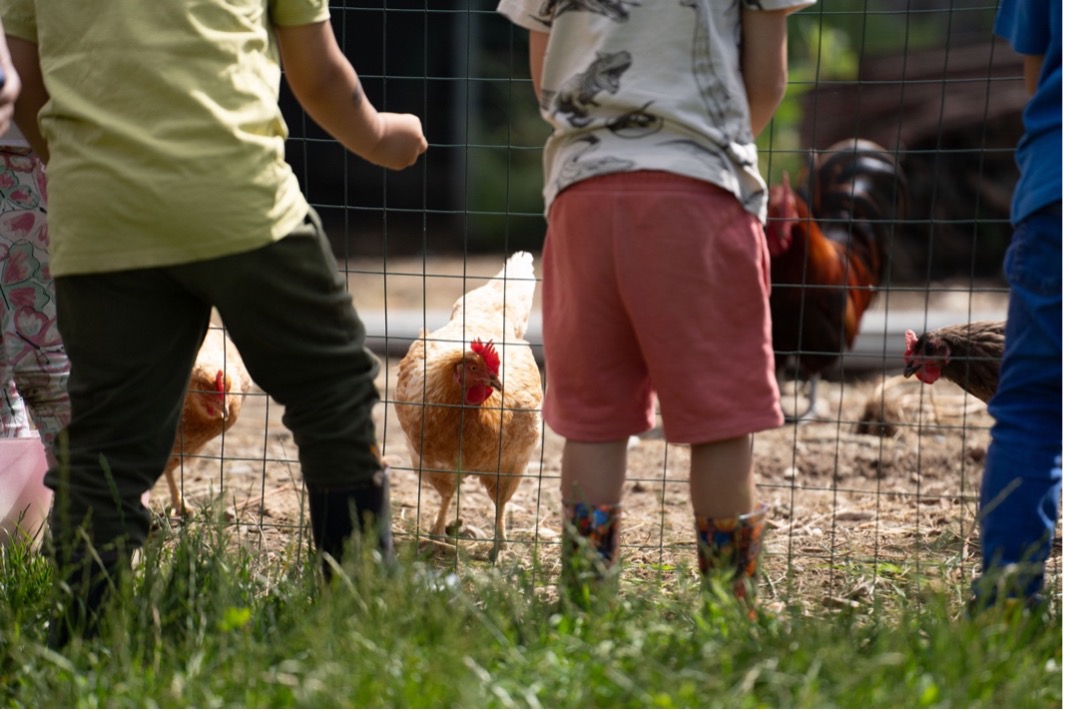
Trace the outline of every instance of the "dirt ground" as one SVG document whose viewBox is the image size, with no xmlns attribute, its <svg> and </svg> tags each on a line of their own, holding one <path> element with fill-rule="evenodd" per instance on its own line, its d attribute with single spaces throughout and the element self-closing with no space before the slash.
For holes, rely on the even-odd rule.
<svg viewBox="0 0 1066 711">
<path fill-rule="evenodd" d="M 947 580 L 970 580 L 979 566 L 975 519 L 977 490 L 992 422 L 984 405 L 949 383 L 926 386 L 893 374 L 868 374 L 843 382 L 823 382 L 818 392 L 818 420 L 758 434 L 753 441 L 761 497 L 771 506 L 772 524 L 765 546 L 761 595 L 770 604 L 799 603 L 804 606 L 857 607 L 871 604 L 880 590 L 911 586 L 919 578 L 923 587 L 939 588 Z M 282 408 L 256 388 L 245 399 L 239 422 L 221 439 L 211 443 L 201 457 L 185 461 L 181 486 L 193 506 L 219 502 L 242 535 L 260 545 L 264 555 L 275 556 L 289 547 L 305 518 L 295 446 L 281 420 Z M 687 486 L 688 448 L 665 443 L 658 428 L 642 436 L 630 452 L 622 536 L 623 584 L 673 586 L 679 577 L 695 578 L 695 550 Z M 466 259 L 411 260 L 349 264 L 350 286 L 361 314 L 378 310 L 448 308 L 461 293 L 497 271 L 501 258 Z M 541 584 L 553 585 L 558 569 L 561 439 L 546 427 L 541 455 L 534 458 L 506 513 L 509 543 L 498 564 L 531 569 Z M 393 532 L 400 546 L 424 545 L 440 501 L 432 488 L 423 488 L 413 470 L 391 403 L 397 359 L 389 357 L 377 382 L 384 398 L 376 413 L 383 455 L 392 468 Z M 493 533 L 493 504 L 474 478 L 460 486 L 458 536 L 451 544 L 429 546 L 440 566 L 486 566 Z M 162 511 L 169 499 L 163 479 L 153 493 L 153 506 Z M 782 394 L 787 410 L 796 406 L 793 386 L 785 382 Z M 1061 532 L 1056 540 L 1052 570 L 1061 571 Z M 1049 582 L 1061 594 L 1061 575 L 1055 571 Z M 878 422 L 899 423 L 889 435 Z M 868 417 L 865 411 L 880 413 L 883 398 L 885 417 Z"/>
</svg>

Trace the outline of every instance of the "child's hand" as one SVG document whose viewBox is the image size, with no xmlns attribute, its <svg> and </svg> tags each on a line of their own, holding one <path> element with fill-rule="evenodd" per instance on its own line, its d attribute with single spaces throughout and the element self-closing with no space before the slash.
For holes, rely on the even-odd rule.
<svg viewBox="0 0 1066 711">
<path fill-rule="evenodd" d="M 398 170 L 411 166 L 426 149 L 428 145 L 423 133 L 420 119 L 415 115 L 380 112 L 378 116 L 381 137 L 372 151 L 364 157 L 372 163 L 394 170 Z"/>
<path fill-rule="evenodd" d="M 5 132 L 9 126 L 13 116 L 15 102 L 20 92 L 21 84 L 19 76 L 9 60 L 0 63 L 0 74 L 3 78 L 0 82 L 0 133 Z"/>
<path fill-rule="evenodd" d="M 414 115 L 378 112 L 365 96 L 355 70 L 337 44 L 330 22 L 326 20 L 312 24 L 274 27 L 288 83 L 300 104 L 319 125 L 349 150 L 371 163 L 398 171 L 412 165 L 427 148 L 420 120 Z"/>
</svg>

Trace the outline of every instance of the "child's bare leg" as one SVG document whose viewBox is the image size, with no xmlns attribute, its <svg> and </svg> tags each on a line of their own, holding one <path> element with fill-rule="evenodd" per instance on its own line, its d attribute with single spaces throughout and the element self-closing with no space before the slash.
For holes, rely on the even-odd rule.
<svg viewBox="0 0 1066 711">
<path fill-rule="evenodd" d="M 694 513 L 698 516 L 716 518 L 742 515 L 750 512 L 755 508 L 756 498 L 750 436 L 691 446 L 690 493 Z"/>
<path fill-rule="evenodd" d="M 626 440 L 601 443 L 578 442 L 567 439 L 563 449 L 561 480 L 562 494 L 565 502 L 580 502 L 593 505 L 619 504 L 626 473 Z"/>
<path fill-rule="evenodd" d="M 626 440 L 602 443 L 568 441 L 564 445 L 561 480 L 564 534 L 562 556 L 564 585 L 576 591 L 585 590 L 584 580 L 602 578 L 616 559 L 621 509 L 620 503 L 626 470 Z"/>
</svg>

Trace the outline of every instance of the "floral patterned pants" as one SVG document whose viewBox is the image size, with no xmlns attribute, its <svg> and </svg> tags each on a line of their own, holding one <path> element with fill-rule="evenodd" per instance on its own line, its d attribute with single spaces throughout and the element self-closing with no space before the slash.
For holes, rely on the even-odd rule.
<svg viewBox="0 0 1066 711">
<path fill-rule="evenodd" d="M 0 350 L 0 437 L 31 437 L 30 417 L 49 451 L 58 433 L 69 422 L 70 408 L 67 387 L 69 364 L 56 324 L 55 289 L 48 265 L 48 227 L 46 210 L 47 192 L 44 166 L 29 149 L 0 146 L 0 319 L 2 342 Z"/>
</svg>

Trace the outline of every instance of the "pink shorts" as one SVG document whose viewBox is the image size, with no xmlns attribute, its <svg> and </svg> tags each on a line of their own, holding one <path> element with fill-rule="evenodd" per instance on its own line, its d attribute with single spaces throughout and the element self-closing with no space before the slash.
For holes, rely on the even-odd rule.
<svg viewBox="0 0 1066 711">
<path fill-rule="evenodd" d="M 600 442 L 616 441 L 652 428 L 656 422 L 653 396 L 657 396 L 667 441 L 694 444 L 733 438 L 783 424 L 775 375 L 768 300 L 770 287 L 769 254 L 758 218 L 745 211 L 733 195 L 709 183 L 665 172 L 643 171 L 608 175 L 581 181 L 562 192 L 552 204 L 543 259 L 543 300 L 546 373 L 545 421 L 559 434 L 575 441 Z"/>
</svg>

